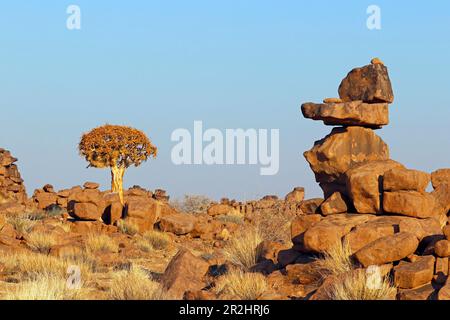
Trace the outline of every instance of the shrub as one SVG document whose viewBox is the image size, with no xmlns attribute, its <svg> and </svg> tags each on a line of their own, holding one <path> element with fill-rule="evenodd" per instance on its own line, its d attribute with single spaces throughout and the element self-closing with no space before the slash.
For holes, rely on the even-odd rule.
<svg viewBox="0 0 450 320">
<path fill-rule="evenodd" d="M 259 231 L 255 228 L 245 228 L 241 234 L 231 239 L 227 244 L 224 249 L 224 254 L 227 259 L 231 262 L 248 270 L 256 264 L 261 253 L 260 253 L 258 248 L 259 244 L 263 241 L 262 237 Z"/>
<path fill-rule="evenodd" d="M 332 283 L 326 293 L 330 299 L 335 300 L 389 300 L 394 299 L 397 292 L 396 288 L 391 283 L 388 277 L 382 277 L 376 286 L 369 285 L 368 280 L 369 280 L 368 275 L 364 270 L 355 270 L 352 272 L 348 272 L 338 281 Z"/>
<path fill-rule="evenodd" d="M 29 214 L 26 213 L 18 215 L 10 216 L 7 219 L 8 223 L 12 225 L 15 230 L 20 234 L 23 235 L 29 233 L 32 229 L 35 226 L 36 222 Z"/>
<path fill-rule="evenodd" d="M 198 195 L 185 195 L 183 200 L 178 200 L 172 201 L 171 205 L 177 210 L 182 212 L 194 214 L 205 213 L 210 205 L 213 201 L 206 196 Z"/>
<path fill-rule="evenodd" d="M 167 298 L 167 294 L 163 289 L 160 284 L 152 280 L 144 270 L 134 265 L 128 270 L 124 270 L 117 272 L 113 275 L 113 278 L 109 292 L 109 298 L 115 300 L 163 300 Z"/>
<path fill-rule="evenodd" d="M 30 233 L 27 239 L 27 243 L 28 245 L 32 250 L 37 251 L 41 253 L 48 253 L 50 250 L 52 246 L 56 245 L 57 241 L 54 235 L 50 233 L 50 234 L 39 232 L 33 232 L 31 233 Z"/>
<path fill-rule="evenodd" d="M 216 293 L 220 295 L 225 295 L 233 297 L 237 297 L 243 300 L 255 300 L 257 299 L 268 290 L 268 284 L 265 277 L 259 273 L 246 273 L 239 270 L 235 270 L 219 278 L 216 284 L 215 289 Z"/>
</svg>

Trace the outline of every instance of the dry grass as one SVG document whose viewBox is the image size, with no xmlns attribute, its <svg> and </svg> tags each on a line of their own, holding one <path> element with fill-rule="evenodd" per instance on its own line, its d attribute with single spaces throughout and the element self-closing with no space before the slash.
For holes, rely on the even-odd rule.
<svg viewBox="0 0 450 320">
<path fill-rule="evenodd" d="M 261 253 L 260 253 L 258 248 L 259 244 L 263 241 L 260 231 L 254 228 L 247 228 L 243 229 L 240 235 L 233 238 L 228 242 L 224 249 L 224 256 L 231 262 L 248 270 L 256 264 Z"/>
<path fill-rule="evenodd" d="M 33 217 L 26 213 L 18 215 L 10 216 L 7 218 L 7 222 L 12 225 L 17 232 L 22 235 L 27 234 L 29 233 L 36 224 L 36 220 L 33 219 Z"/>
<path fill-rule="evenodd" d="M 113 300 L 162 300 L 167 299 L 167 295 L 159 283 L 151 280 L 147 272 L 139 267 L 133 265 L 130 269 L 117 272 L 113 275 L 109 293 L 109 298 Z"/>
<path fill-rule="evenodd" d="M 110 237 L 104 234 L 96 234 L 92 233 L 88 234 L 85 240 L 85 245 L 87 252 L 91 254 L 94 253 L 117 253 L 119 250 L 118 244 Z"/>
<path fill-rule="evenodd" d="M 81 289 L 70 289 L 65 278 L 51 274 L 40 274 L 33 279 L 30 279 L 20 283 L 14 288 L 8 289 L 6 293 L 1 298 L 5 300 L 78 300 L 82 298 Z"/>
<path fill-rule="evenodd" d="M 76 266 L 80 268 L 81 275 L 84 279 L 88 279 L 94 270 L 94 265 L 88 262 L 88 260 L 78 256 L 79 257 L 72 256 L 59 258 L 31 252 L 19 252 L 12 254 L 0 255 L 0 264 L 4 264 L 5 272 L 16 275 L 21 279 L 34 279 L 42 275 L 53 275 L 65 278 L 67 277 L 67 271 L 69 266 Z"/>
<path fill-rule="evenodd" d="M 327 291 L 328 297 L 333 300 L 391 300 L 395 298 L 397 291 L 395 287 L 391 283 L 388 277 L 379 276 L 379 280 L 374 284 L 367 273 L 362 270 L 356 270 L 346 274 L 341 281 L 334 282 Z"/>
<path fill-rule="evenodd" d="M 215 292 L 220 295 L 225 295 L 226 298 L 232 297 L 236 297 L 243 300 L 255 300 L 257 299 L 268 290 L 269 286 L 266 279 L 262 274 L 258 273 L 246 273 L 239 270 L 235 270 L 219 278 L 216 284 L 215 288 Z"/>
<path fill-rule="evenodd" d="M 164 250 L 168 247 L 171 241 L 170 237 L 166 234 L 165 233 L 153 230 L 151 230 L 144 233 L 144 234 L 142 238 L 141 238 L 137 241 L 137 245 L 142 251 L 149 252 L 153 250 L 158 250 L 156 251 Z"/>
<path fill-rule="evenodd" d="M 333 245 L 330 249 L 324 253 L 323 258 L 319 260 L 320 269 L 319 272 L 325 277 L 329 275 L 339 275 L 350 271 L 354 269 L 354 264 L 351 258 L 352 253 L 350 246 L 347 241 L 341 242 L 340 241 Z"/>
<path fill-rule="evenodd" d="M 31 232 L 27 238 L 27 243 L 30 248 L 35 251 L 42 253 L 49 253 L 51 247 L 57 244 L 57 240 L 55 236 L 53 234 L 49 233 L 35 232 Z"/>
<path fill-rule="evenodd" d="M 216 218 L 216 219 L 224 223 L 233 223 L 241 225 L 244 223 L 244 218 L 243 216 L 235 215 L 221 215 Z"/>
<path fill-rule="evenodd" d="M 124 220 L 120 220 L 117 222 L 117 226 L 120 232 L 133 236 L 139 233 L 139 229 L 137 225 L 128 221 Z"/>
<path fill-rule="evenodd" d="M 280 241 L 287 244 L 291 243 L 290 233 L 290 229 L 291 223 L 295 215 L 286 211 L 281 210 L 268 214 L 260 213 L 255 215 L 254 221 L 262 236 L 264 240 L 271 241 L 280 242 Z"/>
</svg>

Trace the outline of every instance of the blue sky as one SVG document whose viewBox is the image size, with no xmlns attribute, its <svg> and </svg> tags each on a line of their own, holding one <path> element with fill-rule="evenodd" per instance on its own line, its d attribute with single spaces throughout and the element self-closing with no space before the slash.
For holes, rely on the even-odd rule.
<svg viewBox="0 0 450 320">
<path fill-rule="evenodd" d="M 388 65 L 396 97 L 391 109 L 391 124 L 378 132 L 390 146 L 391 157 L 409 167 L 429 171 L 449 166 L 450 144 L 449 56 L 450 2 L 370 1 L 302 1 L 298 0 L 198 1 L 42 1 L 2 1 L 0 5 L 0 107 L 3 115 L 0 127 L 0 146 L 11 150 L 16 157 L 29 193 L 46 183 L 51 183 L 58 189 L 97 180 L 107 189 L 110 177 L 107 170 L 86 169 L 87 163 L 78 156 L 76 147 L 82 133 L 104 123 L 131 125 L 146 132 L 159 148 L 159 157 L 135 169 L 130 169 L 125 177 L 126 186 L 137 184 L 150 189 L 163 188 L 176 197 L 186 194 L 204 194 L 214 198 L 225 196 L 241 199 L 255 198 L 268 194 L 283 195 L 296 186 L 306 186 L 308 197 L 321 195 L 302 153 L 327 134 L 332 128 L 301 118 L 300 103 L 336 96 L 339 82 L 353 67 L 365 65 L 376 55 Z M 172 131 L 178 127 L 192 130 L 194 120 L 202 120 L 205 128 L 280 128 L 280 172 L 274 176 L 259 176 L 259 166 L 174 166 L 170 159 Z M 366 9 L 371 3 L 381 7 L 382 30 L 373 31 L 366 29 Z M 66 29 L 66 7 L 71 4 L 81 6 L 81 30 Z"/>
</svg>

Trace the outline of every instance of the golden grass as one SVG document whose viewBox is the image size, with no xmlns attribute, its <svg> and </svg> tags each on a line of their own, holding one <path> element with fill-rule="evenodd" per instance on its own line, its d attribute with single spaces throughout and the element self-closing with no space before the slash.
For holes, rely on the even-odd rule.
<svg viewBox="0 0 450 320">
<path fill-rule="evenodd" d="M 152 251 L 153 250 L 158 250 L 156 251 L 164 250 L 168 247 L 171 241 L 170 236 L 162 232 L 160 232 L 155 230 L 151 230 L 144 233 L 142 238 L 140 238 L 137 242 L 138 247 L 143 251 L 148 252 Z"/>
<path fill-rule="evenodd" d="M 94 253 L 117 253 L 119 250 L 118 244 L 110 237 L 104 234 L 96 234 L 92 233 L 88 234 L 85 240 L 85 245 L 87 252 L 91 254 Z"/>
<path fill-rule="evenodd" d="M 117 226 L 120 232 L 133 236 L 139 233 L 139 229 L 137 225 L 128 221 L 124 220 L 120 220 L 117 222 Z"/>
<path fill-rule="evenodd" d="M 395 287 L 391 283 L 388 277 L 379 276 L 379 280 L 374 283 L 369 274 L 363 270 L 355 270 L 344 275 L 342 279 L 330 285 L 330 287 L 327 291 L 328 297 L 333 300 L 390 300 L 395 299 L 397 291 Z"/>
<path fill-rule="evenodd" d="M 25 251 L 0 256 L 0 263 L 4 265 L 5 272 L 18 275 L 20 279 L 33 279 L 42 275 L 51 275 L 66 278 L 69 266 L 76 266 L 80 269 L 81 277 L 86 280 L 89 278 L 94 270 L 94 265 L 82 257 L 81 256 L 61 257 L 61 258 Z"/>
<path fill-rule="evenodd" d="M 110 299 L 115 300 L 164 300 L 168 298 L 167 294 L 163 289 L 160 284 L 152 280 L 147 273 L 142 268 L 132 265 L 130 270 L 125 270 L 114 273 L 109 292 L 108 294 Z"/>
<path fill-rule="evenodd" d="M 350 271 L 354 269 L 354 264 L 351 258 L 352 253 L 350 246 L 347 241 L 339 241 L 328 250 L 324 253 L 323 258 L 318 260 L 320 268 L 319 272 L 325 277 L 329 275 L 339 275 Z"/>
<path fill-rule="evenodd" d="M 55 236 L 54 235 L 50 233 L 36 232 L 31 232 L 27 238 L 27 243 L 30 248 L 35 251 L 42 253 L 49 253 L 51 247 L 57 244 L 57 240 Z"/>
<path fill-rule="evenodd" d="M 236 297 L 243 300 L 255 300 L 257 299 L 268 290 L 269 286 L 266 279 L 262 274 L 258 273 L 246 273 L 239 270 L 235 270 L 219 278 L 216 284 L 215 288 L 215 292 L 220 295 L 224 295 L 228 298 L 229 297 Z"/>
<path fill-rule="evenodd" d="M 36 220 L 33 220 L 31 216 L 26 213 L 18 215 L 10 216 L 7 217 L 7 222 L 13 226 L 13 227 L 18 233 L 23 235 L 29 233 L 36 224 Z"/>
<path fill-rule="evenodd" d="M 78 300 L 82 297 L 80 289 L 72 289 L 67 285 L 67 281 L 65 278 L 51 274 L 40 274 L 33 279 L 26 280 L 20 283 L 14 288 L 10 288 L 2 298 L 5 300 Z"/>
<path fill-rule="evenodd" d="M 259 257 L 261 253 L 258 248 L 259 244 L 263 241 L 263 239 L 258 229 L 252 228 L 243 229 L 240 235 L 231 238 L 225 247 L 223 252 L 226 259 L 235 264 L 244 268 L 248 270 L 256 264 Z"/>
</svg>

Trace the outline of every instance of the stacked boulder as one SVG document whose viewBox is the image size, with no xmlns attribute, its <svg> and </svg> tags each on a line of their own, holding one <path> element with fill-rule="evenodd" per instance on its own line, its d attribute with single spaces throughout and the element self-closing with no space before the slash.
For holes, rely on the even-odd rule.
<svg viewBox="0 0 450 320">
<path fill-rule="evenodd" d="M 306 103 L 301 106 L 304 117 L 322 121 L 327 125 L 338 126 L 325 138 L 316 142 L 313 148 L 304 154 L 324 193 L 325 200 L 317 204 L 316 210 L 297 217 L 292 223 L 291 234 L 296 252 L 322 254 L 338 242 L 345 241 L 349 246 L 354 258 L 362 267 L 367 268 L 374 265 L 392 269 L 395 283 L 400 291 L 399 298 L 404 299 L 416 298 L 419 293 L 430 294 L 434 292 L 436 283 L 443 284 L 448 275 L 450 246 L 442 229 L 447 223 L 447 214 L 450 208 L 450 170 L 444 169 L 431 174 L 405 168 L 402 164 L 390 159 L 388 146 L 374 131 L 389 123 L 388 106 L 394 99 L 387 68 L 378 59 L 374 59 L 370 65 L 352 70 L 342 82 L 339 88 L 339 98 L 325 99 L 323 104 Z M 426 190 L 431 180 L 435 190 L 429 194 Z"/>
<path fill-rule="evenodd" d="M 12 157 L 10 152 L 4 149 L 0 149 L 0 201 L 5 203 L 11 201 L 19 203 L 25 203 L 27 199 L 26 191 L 20 173 L 16 164 L 17 160 L 16 158 Z"/>
</svg>

